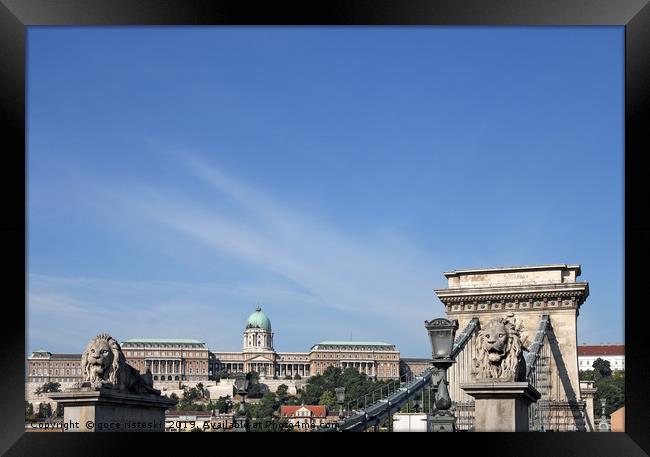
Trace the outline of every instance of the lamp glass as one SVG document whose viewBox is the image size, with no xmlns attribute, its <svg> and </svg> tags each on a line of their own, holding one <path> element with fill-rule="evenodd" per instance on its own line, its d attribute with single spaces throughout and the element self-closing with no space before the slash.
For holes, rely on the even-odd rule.
<svg viewBox="0 0 650 457">
<path fill-rule="evenodd" d="M 238 374 L 235 378 L 235 385 L 238 392 L 241 391 L 246 391 L 248 386 L 248 381 L 249 381 L 246 376 L 242 374 Z"/>
<path fill-rule="evenodd" d="M 452 339 L 452 333 L 451 329 L 441 329 L 439 330 L 434 330 L 430 331 L 430 337 L 432 349 L 432 353 L 433 357 L 438 358 L 442 358 L 449 357 L 452 347 L 453 340 Z"/>
<path fill-rule="evenodd" d="M 444 318 L 438 318 L 431 321 L 425 321 L 425 325 L 427 329 L 432 349 L 432 357 L 435 359 L 446 358 L 450 357 L 453 346 L 455 332 L 458 327 L 458 322 L 455 320 L 452 321 Z"/>
</svg>

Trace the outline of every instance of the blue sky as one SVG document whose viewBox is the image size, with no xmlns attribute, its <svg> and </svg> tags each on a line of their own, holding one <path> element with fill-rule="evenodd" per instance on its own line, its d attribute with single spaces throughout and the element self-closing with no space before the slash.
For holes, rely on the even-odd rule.
<svg viewBox="0 0 650 457">
<path fill-rule="evenodd" d="M 57 352 L 78 352 L 93 335 L 106 330 L 121 340 L 136 337 L 198 338 L 216 350 L 238 350 L 246 317 L 260 303 L 272 322 L 277 350 L 301 351 L 324 339 L 385 340 L 396 344 L 404 356 L 426 356 L 429 351 L 423 320 L 445 314 L 432 289 L 445 286 L 444 270 L 552 263 L 580 263 L 591 293 L 578 318 L 579 342 L 623 342 L 623 97 L 623 27 L 527 28 L 457 27 L 265 28 L 60 28 L 30 27 L 28 33 L 28 352 L 41 347 Z"/>
</svg>

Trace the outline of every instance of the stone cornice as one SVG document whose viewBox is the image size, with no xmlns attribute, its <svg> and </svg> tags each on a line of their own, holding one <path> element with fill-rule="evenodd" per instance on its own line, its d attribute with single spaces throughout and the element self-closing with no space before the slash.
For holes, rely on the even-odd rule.
<svg viewBox="0 0 650 457">
<path fill-rule="evenodd" d="M 502 312 L 506 310 L 515 310 L 519 311 L 549 309 L 578 309 L 588 296 L 588 283 L 568 283 L 564 284 L 530 285 L 521 286 L 470 288 L 436 289 L 435 293 L 445 306 L 448 313 Z"/>
<path fill-rule="evenodd" d="M 571 292 L 584 294 L 584 298 L 588 297 L 589 289 L 587 282 L 577 282 L 573 283 L 564 283 L 511 285 L 497 285 L 489 287 L 483 287 L 473 288 L 467 287 L 453 288 L 435 289 L 434 291 L 441 300 L 445 297 L 478 296 L 493 295 L 493 296 L 516 295 L 525 294 L 523 295 L 542 294 L 552 294 L 560 292 Z"/>
</svg>

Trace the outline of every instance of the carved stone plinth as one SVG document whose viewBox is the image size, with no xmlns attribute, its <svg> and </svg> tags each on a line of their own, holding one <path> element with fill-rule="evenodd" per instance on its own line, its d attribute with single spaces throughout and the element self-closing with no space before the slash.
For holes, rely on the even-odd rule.
<svg viewBox="0 0 650 457">
<path fill-rule="evenodd" d="M 233 431 L 238 432 L 247 432 L 248 430 L 248 425 L 246 416 L 238 415 L 234 417 L 233 424 Z"/>
<path fill-rule="evenodd" d="M 460 388 L 475 399 L 475 410 L 474 429 L 478 432 L 521 432 L 529 430 L 529 419 L 528 408 L 530 404 L 536 402 L 542 395 L 527 382 L 498 382 L 481 381 L 473 383 L 461 384 Z"/>
<path fill-rule="evenodd" d="M 431 420 L 431 432 L 454 432 L 455 430 L 456 419 L 450 412 L 445 414 L 436 414 L 432 415 Z"/>
<path fill-rule="evenodd" d="M 89 388 L 81 388 L 48 395 L 64 407 L 64 420 L 68 427 L 65 431 L 72 432 L 164 432 L 165 424 L 165 410 L 177 402 L 155 394 L 142 394 L 124 393 L 108 388 L 97 390 Z"/>
</svg>

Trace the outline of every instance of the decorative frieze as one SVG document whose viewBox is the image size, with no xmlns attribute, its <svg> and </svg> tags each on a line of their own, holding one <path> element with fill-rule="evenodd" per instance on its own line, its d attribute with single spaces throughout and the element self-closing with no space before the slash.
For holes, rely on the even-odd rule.
<svg viewBox="0 0 650 457">
<path fill-rule="evenodd" d="M 577 308 L 584 300 L 585 294 L 580 291 L 561 291 L 552 293 L 548 292 L 538 293 L 516 294 L 472 295 L 465 295 L 459 296 L 447 295 L 439 296 L 448 313 L 464 313 L 487 312 L 494 311 L 498 312 L 505 311 L 554 309 L 561 308 L 566 309 Z"/>
</svg>

